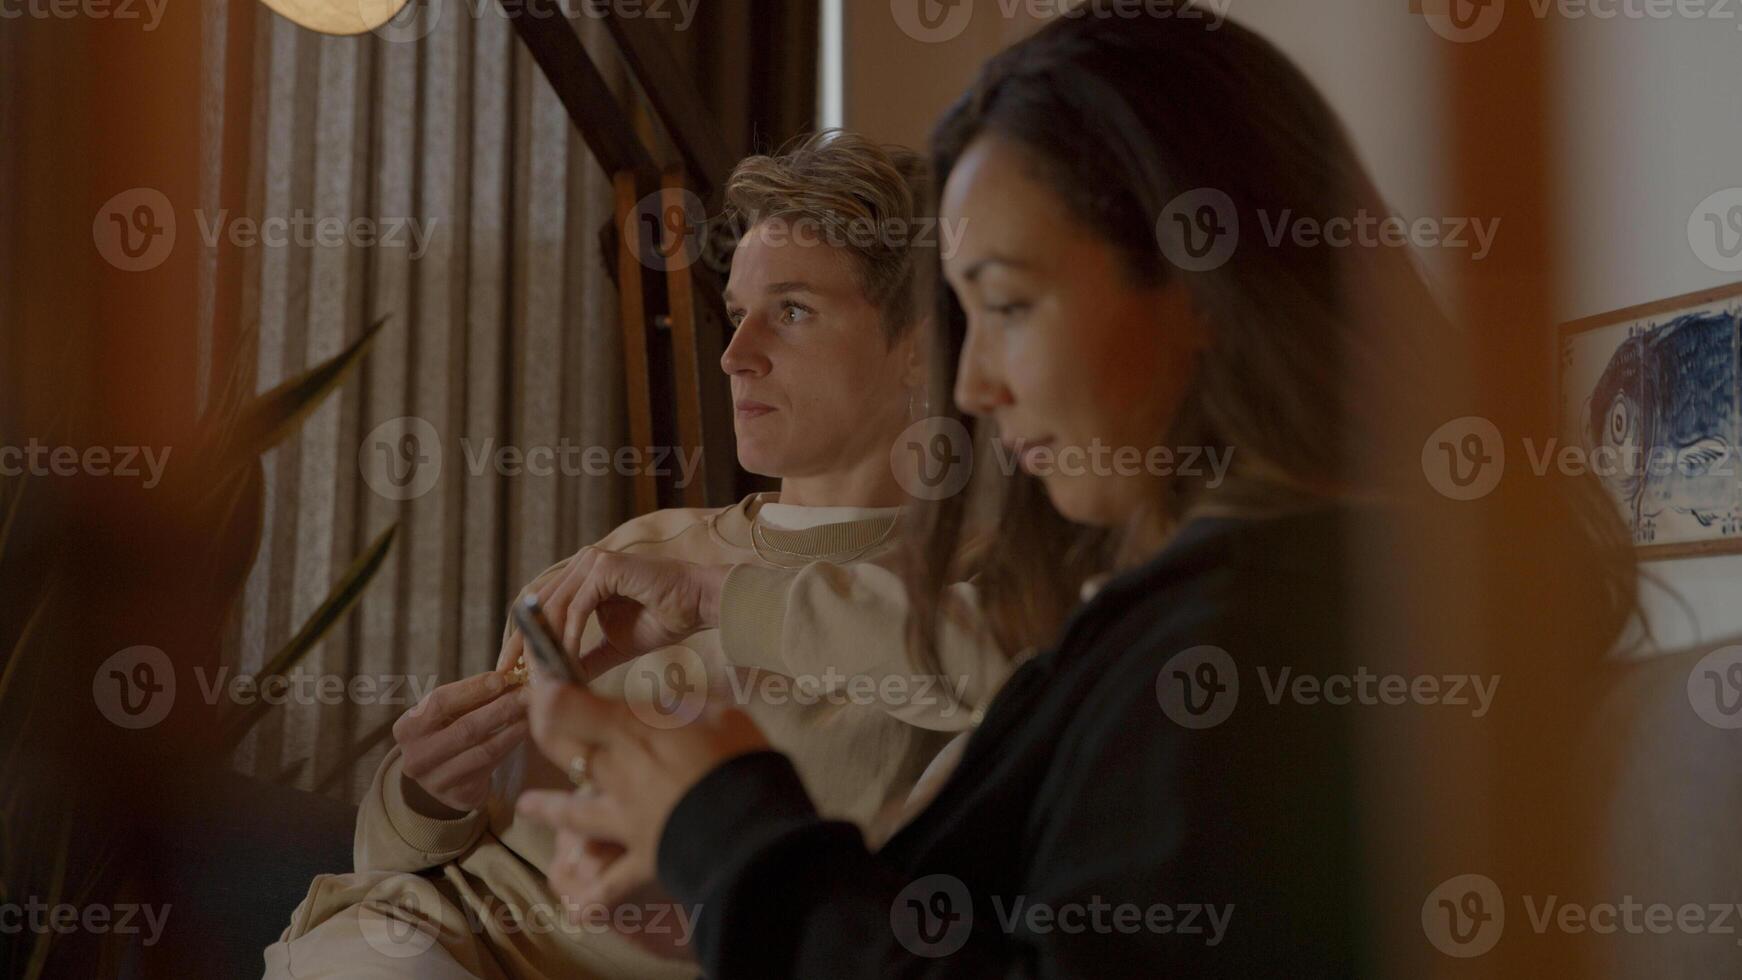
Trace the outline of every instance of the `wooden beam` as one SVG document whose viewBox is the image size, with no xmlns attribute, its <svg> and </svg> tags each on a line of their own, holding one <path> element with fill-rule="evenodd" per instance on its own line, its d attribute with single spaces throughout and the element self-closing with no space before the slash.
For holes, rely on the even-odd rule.
<svg viewBox="0 0 1742 980">
<path fill-rule="evenodd" d="M 688 261 L 674 261 L 666 274 L 678 440 L 685 449 L 700 450 L 702 462 L 693 480 L 681 489 L 685 506 L 727 505 L 734 497 L 735 444 L 731 423 L 730 393 L 719 365 L 725 335 L 724 324 L 709 312 L 723 308 L 719 282 L 697 256 L 687 256 Z M 662 227 L 667 237 L 661 254 L 677 256 L 692 230 L 685 205 L 687 186 L 682 169 L 674 167 L 667 169 L 662 190 Z M 709 404 L 723 411 L 710 415 L 703 410 Z"/>
<path fill-rule="evenodd" d="M 608 174 L 631 171 L 641 186 L 651 189 L 659 184 L 659 170 L 638 137 L 620 101 L 592 61 L 558 0 L 502 0 L 503 7 L 516 31 L 559 98 L 596 159 Z"/>
<path fill-rule="evenodd" d="M 640 245 L 641 222 L 634 219 L 640 197 L 640 185 L 632 171 L 622 170 L 614 174 L 615 212 L 619 232 L 617 255 L 619 310 L 625 369 L 625 388 L 630 445 L 644 451 L 655 445 L 647 319 Z M 643 466 L 632 477 L 635 515 L 651 513 L 659 507 L 658 488 L 652 468 Z"/>
<path fill-rule="evenodd" d="M 702 103 L 698 93 L 670 49 L 665 32 L 648 17 L 625 17 L 612 4 L 601 4 L 600 14 L 617 44 L 625 62 L 645 92 L 665 130 L 682 157 L 696 193 L 705 198 L 721 186 L 735 163 L 716 120 Z"/>
</svg>

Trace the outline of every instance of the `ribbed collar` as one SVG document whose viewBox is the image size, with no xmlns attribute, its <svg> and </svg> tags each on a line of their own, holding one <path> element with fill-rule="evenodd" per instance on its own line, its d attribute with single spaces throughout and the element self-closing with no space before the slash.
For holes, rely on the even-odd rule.
<svg viewBox="0 0 1742 980">
<path fill-rule="evenodd" d="M 738 504 L 716 514 L 712 521 L 714 533 L 729 546 L 757 552 L 763 560 L 775 565 L 801 565 L 816 561 L 845 560 L 865 555 L 875 544 L 879 549 L 897 541 L 895 526 L 900 513 L 795 530 L 756 524 L 756 516 L 763 504 L 778 501 L 778 492 L 763 492 L 750 495 Z M 752 541 L 752 526 L 756 540 Z"/>
</svg>

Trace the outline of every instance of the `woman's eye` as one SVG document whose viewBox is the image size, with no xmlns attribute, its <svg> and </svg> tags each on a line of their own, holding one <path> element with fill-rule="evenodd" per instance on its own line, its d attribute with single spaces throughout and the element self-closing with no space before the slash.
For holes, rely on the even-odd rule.
<svg viewBox="0 0 1742 980">
<path fill-rule="evenodd" d="M 1000 304 L 987 304 L 986 309 L 990 315 L 1005 318 L 1018 317 L 1026 313 L 1030 308 L 1027 302 L 1011 302 Z"/>
<path fill-rule="evenodd" d="M 745 316 L 744 310 L 728 310 L 728 320 L 733 327 L 740 326 Z"/>
</svg>

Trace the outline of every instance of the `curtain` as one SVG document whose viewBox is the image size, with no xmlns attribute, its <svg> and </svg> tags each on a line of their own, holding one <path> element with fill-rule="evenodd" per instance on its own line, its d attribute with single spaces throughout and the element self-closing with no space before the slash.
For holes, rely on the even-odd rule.
<svg viewBox="0 0 1742 980">
<path fill-rule="evenodd" d="M 225 63 L 237 43 L 253 44 L 245 215 L 204 216 L 199 232 L 209 247 L 213 230 L 234 242 L 258 221 L 259 241 L 243 250 L 237 361 L 253 390 L 263 391 L 341 351 L 381 317 L 386 323 L 357 373 L 265 461 L 266 501 L 261 547 L 230 630 L 224 683 L 256 670 L 302 626 L 369 541 L 397 523 L 393 550 L 356 607 L 299 665 L 234 760 L 242 771 L 356 799 L 391 740 L 386 729 L 424 690 L 494 665 L 507 602 L 522 583 L 627 517 L 626 479 L 618 475 L 538 474 L 492 463 L 494 450 L 600 446 L 615 449 L 624 439 L 620 336 L 613 288 L 603 273 L 598 232 L 611 215 L 609 180 L 588 154 L 557 99 L 495 6 L 441 0 L 423 11 L 427 34 L 390 27 L 358 38 L 320 37 L 260 8 L 252 38 L 226 40 L 224 4 L 208 4 L 205 101 L 221 106 Z M 581 32 L 606 76 L 623 86 L 598 23 L 583 23 Z M 223 384 L 222 338 L 200 344 L 211 387 Z M 222 112 L 207 111 L 206 147 L 224 144 Z M 225 154 L 209 150 L 203 187 L 217 187 Z M 319 237 L 321 218 L 344 222 L 343 243 Z M 374 744 L 355 759 L 352 746 Z"/>
</svg>

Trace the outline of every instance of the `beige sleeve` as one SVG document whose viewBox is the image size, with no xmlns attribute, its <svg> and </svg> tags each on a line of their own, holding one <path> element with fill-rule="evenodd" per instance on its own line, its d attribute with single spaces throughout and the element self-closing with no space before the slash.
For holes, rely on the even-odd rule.
<svg viewBox="0 0 1742 980">
<path fill-rule="evenodd" d="M 406 799 L 399 747 L 393 747 L 384 758 L 361 805 L 354 840 L 354 870 L 417 872 L 437 867 L 462 855 L 475 843 L 487 827 L 487 816 L 483 810 L 475 810 L 453 819 L 433 818 L 414 809 Z"/>
<path fill-rule="evenodd" d="M 799 569 L 776 569 L 740 563 L 727 574 L 721 597 L 721 644 L 726 657 L 735 664 L 777 672 L 851 700 L 875 705 L 909 724 L 932 730 L 957 731 L 970 727 L 1010 673 L 1010 659 L 996 644 L 983 616 L 973 582 L 955 583 L 943 598 L 939 652 L 945 677 L 937 678 L 921 671 L 908 649 L 906 626 L 909 606 L 905 584 L 896 572 L 868 562 L 845 565 L 816 562 Z"/>
<path fill-rule="evenodd" d="M 401 767 L 400 751 L 396 745 L 381 761 L 369 790 L 360 803 L 354 842 L 355 871 L 397 871 L 414 872 L 436 867 L 460 856 L 474 844 L 489 822 L 487 813 L 481 808 L 452 819 L 436 818 L 414 808 L 406 797 L 405 777 Z M 534 592 L 567 567 L 567 558 L 541 573 L 516 596 L 516 600 L 530 592 Z M 504 640 L 513 632 L 512 618 L 504 629 Z"/>
</svg>

